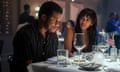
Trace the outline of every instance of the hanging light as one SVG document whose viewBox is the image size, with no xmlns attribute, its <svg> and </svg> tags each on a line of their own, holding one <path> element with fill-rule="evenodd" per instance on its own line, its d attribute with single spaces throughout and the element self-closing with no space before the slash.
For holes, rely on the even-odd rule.
<svg viewBox="0 0 120 72">
<path fill-rule="evenodd" d="M 37 18 L 38 17 L 38 13 L 35 13 L 35 17 Z"/>
<path fill-rule="evenodd" d="M 38 18 L 38 13 L 40 9 L 40 6 L 36 6 L 38 7 L 35 7 L 35 17 Z"/>
<path fill-rule="evenodd" d="M 72 0 L 73 3 L 75 0 Z"/>
<path fill-rule="evenodd" d="M 35 6 L 35 11 L 39 11 L 40 9 L 40 7 L 38 5 L 36 8 Z"/>
</svg>

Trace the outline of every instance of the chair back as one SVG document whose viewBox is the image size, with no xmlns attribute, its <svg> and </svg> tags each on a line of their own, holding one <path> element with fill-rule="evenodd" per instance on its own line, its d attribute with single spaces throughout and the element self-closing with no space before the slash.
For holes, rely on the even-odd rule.
<svg viewBox="0 0 120 72">
<path fill-rule="evenodd" d="M 1 68 L 2 67 L 1 64 L 1 56 L 4 43 L 4 40 L 0 40 L 0 72 L 2 71 Z"/>
<path fill-rule="evenodd" d="M 4 43 L 4 40 L 0 40 L 0 56 L 1 56 Z"/>
<path fill-rule="evenodd" d="M 13 55 L 9 55 L 8 57 L 8 61 L 10 70 L 10 72 L 14 72 L 14 68 L 13 59 Z"/>
</svg>

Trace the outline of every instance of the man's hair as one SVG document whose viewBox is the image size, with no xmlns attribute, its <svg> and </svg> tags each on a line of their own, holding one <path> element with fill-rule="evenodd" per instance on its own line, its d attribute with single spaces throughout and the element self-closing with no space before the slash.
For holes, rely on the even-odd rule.
<svg viewBox="0 0 120 72">
<path fill-rule="evenodd" d="M 43 4 L 42 5 L 40 8 L 39 13 L 39 19 L 43 13 L 44 14 L 48 16 L 48 17 L 52 15 L 54 13 L 52 12 L 57 12 L 62 14 L 62 12 L 63 12 L 61 7 L 56 3 L 51 1 L 48 1 Z"/>
</svg>

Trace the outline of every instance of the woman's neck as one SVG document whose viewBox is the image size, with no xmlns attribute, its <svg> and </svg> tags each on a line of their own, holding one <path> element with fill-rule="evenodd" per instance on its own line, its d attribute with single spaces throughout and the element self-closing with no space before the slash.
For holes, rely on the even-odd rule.
<svg viewBox="0 0 120 72">
<path fill-rule="evenodd" d="M 88 46 L 89 40 L 87 31 L 82 31 L 83 34 L 84 32 L 83 43 L 87 46 Z"/>
</svg>

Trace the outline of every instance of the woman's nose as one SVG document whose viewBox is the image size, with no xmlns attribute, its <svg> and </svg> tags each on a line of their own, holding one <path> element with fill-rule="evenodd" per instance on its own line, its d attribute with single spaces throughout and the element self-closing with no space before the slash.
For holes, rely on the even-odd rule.
<svg viewBox="0 0 120 72">
<path fill-rule="evenodd" d="M 83 24 L 86 23 L 86 20 L 83 20 L 82 22 Z"/>
</svg>

